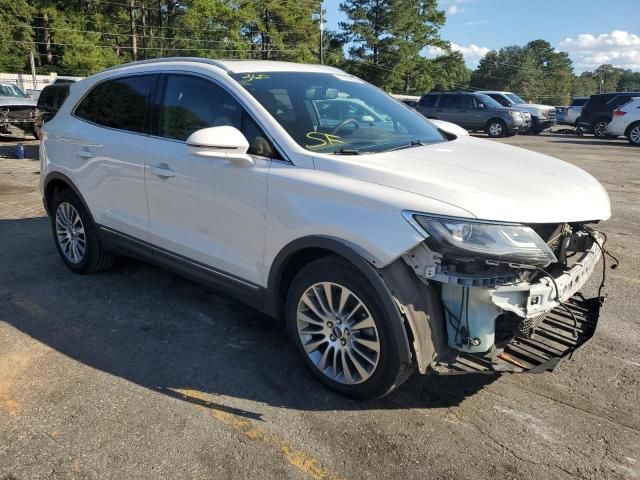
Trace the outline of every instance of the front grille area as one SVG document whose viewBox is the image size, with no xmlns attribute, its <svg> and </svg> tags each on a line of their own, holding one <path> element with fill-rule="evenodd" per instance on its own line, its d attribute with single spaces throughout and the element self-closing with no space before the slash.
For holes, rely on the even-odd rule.
<svg viewBox="0 0 640 480">
<path fill-rule="evenodd" d="M 10 121 L 33 121 L 33 115 L 35 111 L 35 107 L 31 106 L 6 106 L 4 107 L 0 107 L 0 112 L 4 112 L 2 116 Z"/>
</svg>

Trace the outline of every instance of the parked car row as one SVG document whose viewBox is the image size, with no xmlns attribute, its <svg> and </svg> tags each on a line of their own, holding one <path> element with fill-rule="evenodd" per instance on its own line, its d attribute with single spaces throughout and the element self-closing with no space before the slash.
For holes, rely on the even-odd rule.
<svg viewBox="0 0 640 480">
<path fill-rule="evenodd" d="M 614 92 L 587 96 L 577 96 L 573 98 L 569 106 L 564 108 L 561 123 L 575 126 L 585 133 L 591 133 L 597 137 L 616 136 L 626 136 L 632 145 L 640 145 L 640 125 L 638 115 L 640 92 Z"/>
<path fill-rule="evenodd" d="M 521 132 L 527 132 L 531 131 L 538 133 L 543 123 L 537 114 L 535 121 L 531 112 L 522 108 L 506 107 L 495 99 L 493 95 L 500 96 L 505 92 L 436 92 L 423 95 L 418 103 L 416 110 L 427 118 L 450 122 L 472 131 L 483 131 L 491 137 L 511 136 Z"/>
</svg>

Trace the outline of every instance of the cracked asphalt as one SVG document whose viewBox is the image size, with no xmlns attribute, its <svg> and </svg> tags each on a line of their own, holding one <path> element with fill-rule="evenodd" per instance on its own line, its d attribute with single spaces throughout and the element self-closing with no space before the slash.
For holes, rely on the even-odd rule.
<svg viewBox="0 0 640 480">
<path fill-rule="evenodd" d="M 353 403 L 324 390 L 304 368 L 277 322 L 211 290 L 135 260 L 122 260 L 109 272 L 88 276 L 73 275 L 57 256 L 37 190 L 38 174 L 37 143 L 27 141 L 25 161 L 8 158 L 16 143 L 0 140 L 0 480 L 65 479 L 191 479 L 195 478 L 362 479 L 370 478 L 435 479 L 631 479 L 640 477 L 640 328 L 638 319 L 640 286 L 640 151 L 623 141 L 551 135 L 519 136 L 500 141 L 552 155 L 586 169 L 602 182 L 612 196 L 613 218 L 601 226 L 609 237 L 608 247 L 622 261 L 619 269 L 607 271 L 608 298 L 594 339 L 553 373 L 491 377 L 415 377 L 387 399 L 371 403 Z M 588 289 L 592 294 L 599 279 L 592 279 Z"/>
</svg>

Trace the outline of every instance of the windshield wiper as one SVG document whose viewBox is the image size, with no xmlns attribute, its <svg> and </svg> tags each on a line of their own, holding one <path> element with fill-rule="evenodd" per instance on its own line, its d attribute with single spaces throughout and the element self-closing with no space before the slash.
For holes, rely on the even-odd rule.
<svg viewBox="0 0 640 480">
<path fill-rule="evenodd" d="M 421 146 L 425 146 L 433 142 L 426 142 L 418 140 L 414 140 L 406 144 L 386 150 L 387 151 L 393 151 L 414 147 Z"/>
<path fill-rule="evenodd" d="M 347 149 L 343 148 L 333 152 L 334 154 L 345 155 L 358 155 L 361 153 L 356 149 Z"/>
</svg>

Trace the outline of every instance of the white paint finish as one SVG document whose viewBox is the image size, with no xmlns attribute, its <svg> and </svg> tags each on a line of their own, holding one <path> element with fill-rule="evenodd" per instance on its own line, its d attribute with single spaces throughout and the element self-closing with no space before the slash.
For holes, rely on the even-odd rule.
<svg viewBox="0 0 640 480">
<path fill-rule="evenodd" d="M 269 190 L 267 210 L 267 231 L 265 251 L 265 263 L 267 271 L 278 252 L 289 243 L 298 238 L 315 235 L 335 237 L 351 244 L 367 259 L 379 267 L 385 266 L 416 245 L 423 239 L 402 216 L 402 209 L 411 209 L 423 211 L 438 211 L 445 215 L 458 216 L 470 216 L 468 212 L 454 206 L 408 192 L 378 185 L 329 173 L 325 173 L 274 162 L 269 177 Z"/>
<path fill-rule="evenodd" d="M 225 155 L 204 157 L 190 154 L 184 142 L 150 138 L 146 158 L 146 187 L 150 220 L 149 241 L 155 245 L 256 283 L 262 283 L 264 276 L 262 257 L 264 247 L 267 181 L 270 160 L 256 158 L 254 166 L 245 168 L 235 166 Z M 159 177 L 150 171 L 153 166 L 161 166 L 173 171 L 176 176 L 167 178 Z"/>
<path fill-rule="evenodd" d="M 46 148 L 48 158 L 53 161 L 53 165 L 49 165 L 47 170 L 56 170 L 71 178 L 82 194 L 96 222 L 144 240 L 147 240 L 148 215 L 144 181 L 144 162 L 147 140 L 146 136 L 97 126 L 71 116 L 65 118 L 57 116 L 46 125 L 46 139 L 42 141 Z"/>
<path fill-rule="evenodd" d="M 544 223 L 601 220 L 610 218 L 609 196 L 599 182 L 586 172 L 563 161 L 527 150 L 472 137 L 460 137 L 450 142 L 378 154 L 353 156 L 317 156 L 316 165 L 318 169 L 340 175 L 419 194 L 469 211 L 477 218 L 490 220 L 529 223 Z"/>
</svg>

